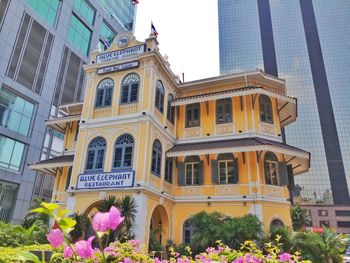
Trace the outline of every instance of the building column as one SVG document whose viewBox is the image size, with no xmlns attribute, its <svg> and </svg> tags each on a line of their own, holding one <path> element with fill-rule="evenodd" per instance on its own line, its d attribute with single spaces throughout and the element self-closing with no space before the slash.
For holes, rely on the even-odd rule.
<svg viewBox="0 0 350 263">
<path fill-rule="evenodd" d="M 137 206 L 137 210 L 135 223 L 133 227 L 132 226 L 132 230 L 135 235 L 135 239 L 137 240 L 141 240 L 143 244 L 147 244 L 146 239 L 148 235 L 147 234 L 148 230 L 147 230 L 149 217 L 147 217 L 147 208 L 148 200 L 147 196 L 141 193 L 134 196 Z"/>
</svg>

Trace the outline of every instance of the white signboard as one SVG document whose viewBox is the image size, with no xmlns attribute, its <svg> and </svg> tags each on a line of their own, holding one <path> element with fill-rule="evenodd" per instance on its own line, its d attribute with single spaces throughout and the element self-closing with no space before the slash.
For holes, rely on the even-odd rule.
<svg viewBox="0 0 350 263">
<path fill-rule="evenodd" d="M 100 54 L 96 56 L 96 62 L 99 63 L 108 62 L 114 60 L 127 59 L 125 58 L 133 57 L 140 54 L 144 53 L 146 49 L 146 45 L 144 44 L 136 46 L 128 48 L 127 48 L 120 50 L 109 52 Z"/>
<path fill-rule="evenodd" d="M 134 179 L 135 171 L 125 171 L 123 172 L 100 173 L 92 174 L 82 174 L 78 175 L 77 189 L 89 189 L 110 188 L 117 188 L 132 187 L 134 183 Z"/>
<path fill-rule="evenodd" d="M 125 63 L 119 64 L 117 64 L 115 65 L 102 68 L 99 68 L 97 71 L 98 74 L 104 74 L 112 72 L 125 70 L 138 67 L 139 66 L 139 62 L 137 61 L 134 61 Z"/>
</svg>

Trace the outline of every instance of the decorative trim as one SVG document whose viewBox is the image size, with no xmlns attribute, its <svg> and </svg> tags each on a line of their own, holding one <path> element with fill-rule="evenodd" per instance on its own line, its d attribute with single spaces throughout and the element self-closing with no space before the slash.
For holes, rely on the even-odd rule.
<svg viewBox="0 0 350 263">
<path fill-rule="evenodd" d="M 286 95 L 282 95 L 278 93 L 273 91 L 267 90 L 265 88 L 259 87 L 255 87 L 254 89 L 250 89 L 244 90 L 239 91 L 239 89 L 236 90 L 234 89 L 230 91 L 224 91 L 221 95 L 218 91 L 217 94 L 205 94 L 198 96 L 193 96 L 186 98 L 186 97 L 175 100 L 171 103 L 172 106 L 176 106 L 185 105 L 203 102 L 222 99 L 242 96 L 249 95 L 262 94 L 275 98 L 292 103 L 292 104 L 296 104 L 296 99 L 292 97 Z"/>
</svg>

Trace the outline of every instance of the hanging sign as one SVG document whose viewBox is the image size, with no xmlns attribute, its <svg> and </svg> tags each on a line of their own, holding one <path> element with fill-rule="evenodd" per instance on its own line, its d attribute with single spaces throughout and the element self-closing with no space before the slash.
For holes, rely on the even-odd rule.
<svg viewBox="0 0 350 263">
<path fill-rule="evenodd" d="M 89 189 L 110 188 L 118 188 L 133 187 L 134 183 L 134 179 L 135 173 L 134 171 L 125 171 L 121 172 L 102 173 L 90 174 L 82 174 L 78 175 L 77 189 Z"/>
<path fill-rule="evenodd" d="M 133 62 L 128 62 L 114 65 L 106 67 L 100 68 L 97 71 L 98 74 L 104 74 L 117 71 L 127 70 L 133 68 L 135 68 L 139 66 L 139 61 L 131 61 Z"/>
<path fill-rule="evenodd" d="M 96 56 L 96 62 L 98 63 L 109 62 L 109 61 L 125 59 L 127 58 L 136 56 L 145 52 L 146 50 L 146 45 L 144 44 L 136 46 L 135 46 L 123 49 L 105 53 L 100 54 Z"/>
</svg>

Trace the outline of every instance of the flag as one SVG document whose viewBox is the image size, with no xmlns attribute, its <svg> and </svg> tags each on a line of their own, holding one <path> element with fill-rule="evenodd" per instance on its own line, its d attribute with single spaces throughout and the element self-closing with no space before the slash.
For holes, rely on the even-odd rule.
<svg viewBox="0 0 350 263">
<path fill-rule="evenodd" d="M 135 5 L 139 3 L 138 0 L 133 0 L 131 1 L 132 5 Z"/>
<path fill-rule="evenodd" d="M 152 20 L 151 22 L 151 34 L 153 34 L 157 39 L 158 33 L 154 26 Z"/>
<path fill-rule="evenodd" d="M 107 49 L 111 47 L 111 45 L 107 39 L 105 37 L 103 41 L 103 42 L 106 49 Z"/>
</svg>

